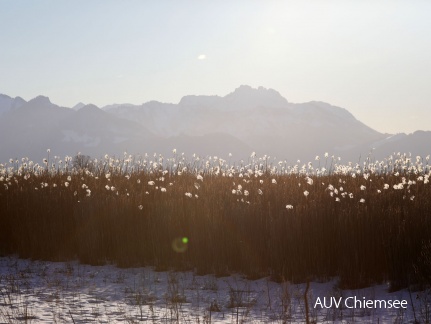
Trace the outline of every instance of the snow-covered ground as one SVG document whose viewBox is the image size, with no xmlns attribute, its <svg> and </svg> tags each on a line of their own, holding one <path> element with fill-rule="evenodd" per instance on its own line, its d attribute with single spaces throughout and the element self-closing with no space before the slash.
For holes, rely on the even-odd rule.
<svg viewBox="0 0 431 324">
<path fill-rule="evenodd" d="M 240 275 L 218 278 L 211 275 L 199 276 L 191 272 L 156 272 L 151 267 L 122 269 L 112 265 L 98 266 L 83 265 L 76 262 L 50 262 L 25 260 L 12 257 L 2 257 L 0 261 L 0 323 L 30 322 L 65 323 L 110 323 L 121 322 L 132 323 L 143 321 L 159 323 L 305 323 L 305 284 L 276 283 L 264 278 L 256 281 L 245 280 Z M 376 286 L 361 290 L 349 291 L 336 288 L 336 280 L 323 283 L 312 282 L 308 293 L 309 317 L 311 323 L 413 323 L 415 318 L 420 323 L 426 322 L 426 317 L 430 315 L 430 294 L 425 292 L 409 292 L 404 290 L 388 294 L 386 285 Z M 406 300 L 407 308 L 392 309 L 372 308 L 346 308 L 355 300 L 346 298 L 355 296 L 360 300 Z M 325 296 L 327 306 L 331 297 L 336 297 L 331 301 L 337 301 L 341 298 L 340 307 L 324 308 L 315 303 L 319 300 L 323 303 Z"/>
</svg>

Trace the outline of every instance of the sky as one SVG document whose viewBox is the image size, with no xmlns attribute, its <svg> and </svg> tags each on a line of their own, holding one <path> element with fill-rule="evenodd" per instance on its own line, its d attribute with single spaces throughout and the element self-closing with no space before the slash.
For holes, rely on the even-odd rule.
<svg viewBox="0 0 431 324">
<path fill-rule="evenodd" d="M 80 102 L 95 104 L 100 107 L 114 103 L 128 103 L 139 104 L 152 100 L 176 103 L 185 95 L 225 95 L 242 85 L 275 89 L 290 102 L 324 101 L 347 109 L 358 119 L 376 130 L 387 133 L 412 132 L 416 130 L 431 130 L 429 119 L 431 96 L 431 18 L 431 1 L 366 1 L 321 1 L 227 0 L 215 1 L 195 0 L 171 1 L 109 0 L 75 1 L 57 0 L 0 0 L 0 93 L 29 100 L 39 95 L 45 95 L 58 105 L 71 107 Z"/>
</svg>

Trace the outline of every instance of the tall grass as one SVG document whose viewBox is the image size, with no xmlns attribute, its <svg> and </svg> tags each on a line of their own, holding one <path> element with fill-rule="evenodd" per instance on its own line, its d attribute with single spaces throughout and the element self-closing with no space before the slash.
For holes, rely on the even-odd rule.
<svg viewBox="0 0 431 324">
<path fill-rule="evenodd" d="M 388 281 L 397 289 L 422 278 L 430 278 L 429 247 L 431 240 L 430 167 L 427 159 L 398 154 L 381 161 L 373 161 L 369 158 L 363 163 L 342 165 L 337 159 L 328 157 L 308 164 L 291 166 L 267 157 L 258 158 L 253 154 L 248 161 L 232 163 L 216 157 L 186 159 L 183 155 L 175 154 L 167 159 L 159 155 L 139 157 L 124 156 L 120 158 L 106 156 L 100 160 L 91 160 L 82 165 L 68 157 L 63 162 L 56 157 L 39 165 L 25 159 L 0 166 L 0 254 L 16 253 L 23 257 L 54 260 L 77 258 L 84 263 L 99 264 L 114 262 L 120 266 L 153 265 L 158 269 L 195 269 L 199 274 L 212 273 L 222 275 L 240 271 L 252 279 L 269 275 L 276 280 L 290 280 L 295 282 L 339 276 L 341 286 L 352 288 Z"/>
</svg>

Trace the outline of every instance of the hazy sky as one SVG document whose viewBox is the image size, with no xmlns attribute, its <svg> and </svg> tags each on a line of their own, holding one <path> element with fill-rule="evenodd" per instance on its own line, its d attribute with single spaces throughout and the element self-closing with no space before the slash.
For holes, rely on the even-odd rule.
<svg viewBox="0 0 431 324">
<path fill-rule="evenodd" d="M 272 88 L 278 91 L 290 102 L 325 101 L 347 109 L 363 122 L 381 132 L 411 132 L 418 129 L 430 130 L 431 74 L 431 1 L 321 1 L 203 1 L 145 1 L 119 0 L 65 1 L 0 0 L 0 92 L 12 96 L 20 96 L 28 100 L 40 94 L 48 96 L 54 103 L 70 107 L 80 101 L 101 106 L 112 103 L 131 103 L 138 104 L 151 100 L 177 103 L 184 94 L 226 95 L 242 84 Z"/>
</svg>

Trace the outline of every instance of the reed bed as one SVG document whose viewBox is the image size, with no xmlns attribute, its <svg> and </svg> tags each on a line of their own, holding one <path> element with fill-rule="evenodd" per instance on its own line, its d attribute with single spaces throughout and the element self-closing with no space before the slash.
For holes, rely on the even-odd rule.
<svg viewBox="0 0 431 324">
<path fill-rule="evenodd" d="M 227 275 L 237 271 L 252 279 L 269 276 L 278 281 L 300 282 L 338 277 L 342 288 L 357 288 L 388 281 L 394 290 L 415 283 L 431 283 L 431 198 L 429 156 L 425 158 L 398 153 L 382 161 L 374 161 L 370 156 L 363 162 L 342 164 L 337 158 L 326 155 L 311 162 L 291 166 L 267 156 L 258 157 L 254 154 L 246 161 L 233 162 L 216 157 L 186 157 L 175 152 L 168 158 L 158 155 L 109 157 L 94 159 L 79 155 L 62 160 L 58 157 L 48 158 L 39 165 L 25 158 L 0 165 L 0 254 L 16 254 L 25 258 L 52 260 L 79 259 L 82 263 L 95 264 L 114 263 L 121 267 L 153 265 L 156 269 L 194 270 L 199 274 Z"/>
</svg>

